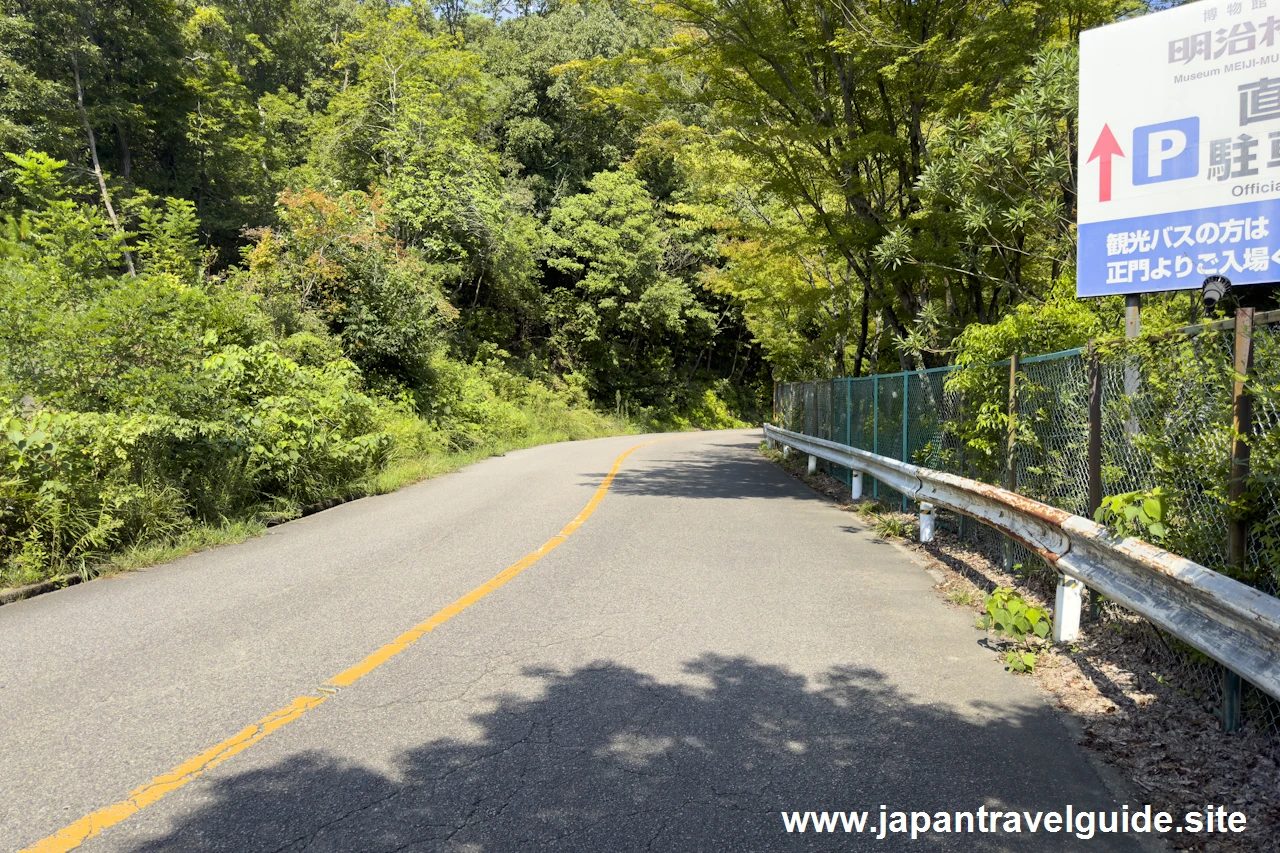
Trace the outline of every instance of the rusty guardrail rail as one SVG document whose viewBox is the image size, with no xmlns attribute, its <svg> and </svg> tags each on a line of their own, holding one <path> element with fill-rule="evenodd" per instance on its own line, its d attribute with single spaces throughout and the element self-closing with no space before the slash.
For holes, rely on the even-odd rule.
<svg viewBox="0 0 1280 853">
<path fill-rule="evenodd" d="M 809 455 L 811 470 L 818 458 L 854 471 L 854 497 L 861 497 L 861 474 L 870 475 L 917 502 L 939 505 L 971 517 L 1011 537 L 1036 552 L 1061 573 L 1055 604 L 1054 635 L 1055 642 L 1078 636 L 1082 586 L 1089 586 L 1162 628 L 1244 678 L 1274 698 L 1280 699 L 1280 600 L 1201 565 L 1134 538 L 1118 538 L 1093 521 L 991 485 L 902 462 L 848 446 L 764 424 L 766 439 Z"/>
</svg>

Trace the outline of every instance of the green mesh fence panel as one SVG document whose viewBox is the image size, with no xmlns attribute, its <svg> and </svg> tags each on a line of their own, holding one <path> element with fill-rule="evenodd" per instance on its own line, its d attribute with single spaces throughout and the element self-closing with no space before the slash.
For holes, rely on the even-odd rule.
<svg viewBox="0 0 1280 853">
<path fill-rule="evenodd" d="M 816 383 L 815 391 L 817 399 L 819 428 L 816 436 L 824 439 L 833 440 L 834 380 Z"/>
<path fill-rule="evenodd" d="M 849 444 L 850 425 L 849 408 L 850 379 L 837 379 L 832 382 L 832 440 L 845 444 Z M 835 475 L 848 486 L 852 482 L 849 469 L 833 465 Z"/>
<path fill-rule="evenodd" d="M 938 369 L 907 374 L 907 441 L 905 462 L 946 471 L 956 460 L 954 436 L 948 428 L 949 424 L 960 418 L 960 395 L 945 390 L 945 380 L 950 371 Z"/>
<path fill-rule="evenodd" d="M 1079 515 L 1088 515 L 1088 367 L 1083 356 L 1077 353 L 1050 359 L 1026 359 L 1021 366 L 1018 388 L 1018 424 L 1020 428 L 1015 452 L 1017 492 Z"/>
<path fill-rule="evenodd" d="M 876 441 L 878 454 L 894 459 L 902 459 L 903 387 L 902 374 L 891 374 L 879 377 L 876 392 Z M 876 496 L 885 507 L 905 509 L 905 498 L 898 492 L 881 483 L 876 483 Z"/>
<path fill-rule="evenodd" d="M 803 419 L 804 427 L 803 432 L 807 435 L 816 436 L 818 427 L 817 392 L 816 383 L 808 382 L 803 384 L 803 409 L 804 415 Z"/>
<path fill-rule="evenodd" d="M 1254 396 L 1254 433 L 1251 443 L 1251 499 L 1248 547 L 1248 563 L 1257 570 L 1257 585 L 1272 595 L 1280 594 L 1280 326 L 1266 326 L 1257 328 L 1254 336 L 1255 382 L 1250 385 Z"/>
<path fill-rule="evenodd" d="M 850 406 L 848 442 L 851 446 L 866 450 L 872 450 L 875 414 L 874 383 L 870 377 L 848 380 Z"/>
<path fill-rule="evenodd" d="M 847 442 L 853 447 L 870 451 L 873 446 L 874 423 L 875 417 L 874 380 L 868 377 L 849 380 L 849 424 Z M 873 478 L 868 477 L 863 480 L 864 495 L 871 496 L 874 491 Z"/>
</svg>

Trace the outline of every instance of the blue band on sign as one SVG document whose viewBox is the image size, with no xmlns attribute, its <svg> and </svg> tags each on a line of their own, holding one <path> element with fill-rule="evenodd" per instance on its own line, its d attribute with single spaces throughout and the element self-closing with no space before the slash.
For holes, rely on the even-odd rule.
<svg viewBox="0 0 1280 853">
<path fill-rule="evenodd" d="M 1096 296 L 1200 288 L 1208 275 L 1224 275 L 1236 286 L 1280 281 L 1280 199 L 1276 199 L 1079 225 L 1078 276 L 1078 296 Z M 1280 192 L 1280 181 L 1244 185 L 1239 189 L 1250 194 Z"/>
</svg>

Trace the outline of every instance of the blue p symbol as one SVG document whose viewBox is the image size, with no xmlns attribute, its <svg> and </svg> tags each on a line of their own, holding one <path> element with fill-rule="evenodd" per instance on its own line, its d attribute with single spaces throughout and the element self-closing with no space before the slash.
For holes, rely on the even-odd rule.
<svg viewBox="0 0 1280 853">
<path fill-rule="evenodd" d="M 1132 184 L 1139 185 L 1195 177 L 1199 171 L 1199 117 L 1183 119 L 1135 128 L 1133 136 L 1133 165 Z"/>
</svg>

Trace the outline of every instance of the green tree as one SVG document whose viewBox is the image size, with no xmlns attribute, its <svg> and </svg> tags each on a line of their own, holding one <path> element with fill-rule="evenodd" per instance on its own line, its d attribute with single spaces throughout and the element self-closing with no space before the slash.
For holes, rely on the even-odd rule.
<svg viewBox="0 0 1280 853">
<path fill-rule="evenodd" d="M 704 79 L 701 98 L 715 107 L 715 120 L 728 143 L 758 170 L 760 182 L 793 213 L 796 223 L 815 236 L 847 266 L 848 277 L 832 265 L 832 283 L 846 280 L 849 293 L 839 301 L 841 308 L 817 319 L 844 332 L 823 331 L 824 337 L 853 341 L 852 356 L 839 372 L 861 373 L 872 341 L 872 318 L 878 316 L 890 332 L 904 339 L 925 307 L 946 297 L 942 283 L 922 274 L 918 267 L 883 265 L 875 254 L 882 240 L 919 211 L 918 183 L 930 161 L 937 127 L 950 117 L 986 110 L 1018 78 L 1039 46 L 1052 39 L 1072 39 L 1082 28 L 1112 20 L 1128 4 L 1116 2 L 921 4 L 902 0 L 880 3 L 839 4 L 818 0 L 795 4 L 733 4 L 710 0 L 664 0 L 650 4 L 656 13 L 682 25 L 668 47 L 649 56 L 654 62 L 675 63 Z M 977 319 L 971 307 L 961 322 Z"/>
<path fill-rule="evenodd" d="M 242 229 L 262 220 L 274 196 L 273 181 L 258 113 L 252 96 L 232 58 L 235 51 L 232 28 L 218 8 L 198 6 L 182 30 L 186 72 L 184 83 L 190 96 L 186 122 L 186 137 L 195 169 L 190 190 L 217 243 L 226 244 L 234 240 Z"/>
<path fill-rule="evenodd" d="M 41 129 L 48 124 L 47 110 L 57 95 L 56 88 L 37 74 L 35 68 L 39 60 L 39 44 L 32 21 L 19 14 L 13 14 L 5 3 L 0 8 L 0 151 L 16 152 L 34 149 L 39 146 L 44 136 Z"/>
<path fill-rule="evenodd" d="M 400 391 L 425 392 L 430 384 L 430 361 L 442 348 L 444 330 L 457 314 L 440 292 L 414 250 L 406 250 L 394 239 L 381 197 L 352 191 L 333 198 L 315 191 L 282 193 L 280 229 L 265 229 L 246 255 L 247 268 L 234 278 L 239 285 L 263 298 L 283 337 L 316 330 L 308 324 L 314 316 L 341 341 L 343 351 L 376 384 L 393 393 Z"/>
<path fill-rule="evenodd" d="M 93 0 L 32 0 L 22 3 L 6 0 L 7 11 L 21 15 L 35 49 L 27 69 L 45 83 L 49 96 L 31 128 L 34 146 L 100 175 L 99 188 L 105 199 L 112 175 L 127 189 L 139 177 L 152 191 L 164 193 L 175 176 L 174 156 L 182 141 L 183 90 L 180 65 L 182 9 L 173 0 L 125 0 L 121 2 Z"/>
<path fill-rule="evenodd" d="M 599 397 L 608 398 L 614 390 L 649 392 L 673 371 L 673 356 L 690 323 L 715 323 L 695 298 L 687 282 L 669 273 L 670 239 L 662 227 L 657 209 L 642 182 L 626 171 L 600 172 L 588 183 L 586 191 L 566 199 L 552 211 L 549 221 L 548 266 L 553 271 L 550 313 L 553 351 L 563 366 L 587 372 Z"/>
<path fill-rule="evenodd" d="M 931 163 L 918 180 L 920 207 L 884 238 L 874 255 L 889 268 L 916 267 L 922 279 L 934 283 L 944 293 L 949 338 L 962 330 L 967 319 L 993 323 L 1009 305 L 1042 300 L 1060 279 L 1073 280 L 1075 258 L 1076 132 L 1078 59 L 1074 48 L 1051 48 L 1040 54 L 1021 89 L 1005 104 L 984 115 L 955 118 L 943 128 L 933 146 Z"/>
<path fill-rule="evenodd" d="M 478 41 L 477 46 L 501 94 L 501 111 L 493 123 L 505 168 L 519 177 L 532 193 L 535 210 L 545 211 L 566 196 L 580 192 L 591 177 L 600 171 L 618 168 L 635 150 L 637 136 L 645 129 L 645 118 L 617 105 L 584 97 L 577 74 L 562 72 L 581 60 L 618 58 L 633 50 L 658 46 L 669 36 L 669 27 L 628 2 L 558 2 L 542 14 L 517 16 Z M 624 69 L 592 82 L 596 85 L 620 85 L 632 77 Z"/>
<path fill-rule="evenodd" d="M 193 391 L 192 375 L 208 348 L 206 333 L 228 342 L 251 342 L 255 336 L 255 321 L 236 294 L 203 278 L 196 235 L 197 224 L 191 203 L 173 198 L 141 213 L 142 231 L 135 235 L 121 234 L 97 206 L 76 202 L 61 179 L 66 164 L 41 154 L 8 155 L 26 211 L 20 216 L 8 216 L 0 248 L 0 353 L 7 405 L 25 396 L 30 404 L 80 411 L 170 413 L 181 409 L 183 396 Z M 124 248 L 126 237 L 136 237 L 137 276 L 125 275 Z"/>
</svg>

